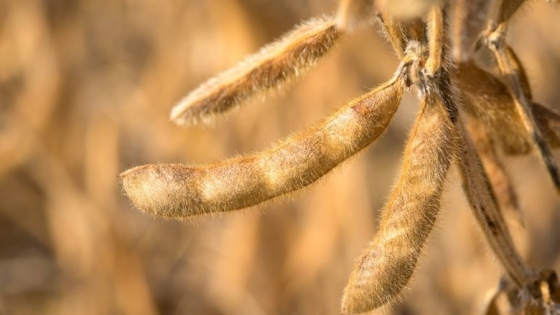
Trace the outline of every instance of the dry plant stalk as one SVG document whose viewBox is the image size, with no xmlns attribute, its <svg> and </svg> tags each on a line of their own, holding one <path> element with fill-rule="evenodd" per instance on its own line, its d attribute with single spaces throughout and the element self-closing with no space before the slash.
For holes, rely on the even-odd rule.
<svg viewBox="0 0 560 315">
<path fill-rule="evenodd" d="M 539 156 L 545 165 L 558 193 L 560 194 L 560 174 L 557 166 L 549 147 L 544 138 L 533 116 L 530 106 L 530 101 L 524 92 L 528 89 L 528 84 L 523 84 L 519 74 L 520 73 L 524 74 L 523 68 L 517 63 L 518 59 L 511 57 L 515 55 L 505 42 L 505 30 L 508 22 L 503 22 L 494 28 L 490 25 L 490 31 L 486 38 L 487 45 L 494 54 L 500 70 L 506 79 L 509 92 L 512 96 L 514 101 L 515 107 L 521 119 L 524 128 L 530 136 Z M 503 2 L 508 4 L 508 1 Z"/>
<path fill-rule="evenodd" d="M 525 309 L 531 299 L 543 309 L 553 309 L 556 301 L 552 293 L 557 286 L 555 273 L 536 271 L 524 262 L 516 250 L 504 220 L 501 207 L 510 212 L 521 213 L 512 183 L 500 159 L 498 148 L 507 155 L 526 154 L 535 145 L 559 189 L 560 181 L 547 145 L 560 148 L 560 115 L 532 101 L 530 86 L 523 65 L 514 52 L 504 41 L 505 26 L 524 1 L 504 1 L 499 3 L 498 27 L 482 32 L 490 6 L 488 2 L 455 0 L 453 7 L 444 1 L 420 1 L 410 8 L 413 19 L 405 20 L 391 11 L 390 7 L 402 7 L 408 1 L 378 2 L 383 11 L 377 15 L 401 63 L 392 79 L 346 105 L 323 123 L 297 134 L 262 152 L 207 165 L 190 166 L 178 164 L 143 165 L 121 173 L 124 189 L 135 205 L 145 212 L 173 218 L 182 218 L 207 213 L 230 211 L 251 206 L 309 185 L 370 144 L 386 129 L 399 105 L 405 88 L 416 84 L 421 96 L 421 108 L 409 137 L 404 156 L 402 173 L 383 210 L 379 230 L 359 261 L 344 292 L 341 311 L 345 314 L 362 313 L 394 301 L 409 281 L 439 212 L 441 196 L 450 165 L 456 162 L 467 199 L 490 247 L 497 257 L 514 289 L 501 289 L 496 292 L 524 292 L 530 299 L 516 299 Z M 335 23 L 332 18 L 314 20 L 303 25 L 233 69 L 202 85 L 173 109 L 172 116 L 180 124 L 204 121 L 284 82 L 310 67 L 332 47 L 343 31 L 371 17 L 372 0 L 341 0 Z M 483 43 L 493 51 L 506 83 L 478 66 L 473 56 Z M 451 13 L 453 32 L 449 32 L 448 17 Z M 448 41 L 454 45 L 452 54 L 447 48 Z M 451 53 L 456 64 L 450 65 Z M 463 126 L 466 120 L 470 130 Z M 473 134 L 474 145 L 468 133 Z"/>
<path fill-rule="evenodd" d="M 526 99 L 531 100 L 532 98 L 532 93 L 527 74 L 520 60 L 514 50 L 507 44 L 505 52 L 507 54 L 507 58 L 510 60 L 510 64 L 511 68 L 510 71 L 513 76 L 517 77 L 519 82 L 520 87 Z"/>
</svg>

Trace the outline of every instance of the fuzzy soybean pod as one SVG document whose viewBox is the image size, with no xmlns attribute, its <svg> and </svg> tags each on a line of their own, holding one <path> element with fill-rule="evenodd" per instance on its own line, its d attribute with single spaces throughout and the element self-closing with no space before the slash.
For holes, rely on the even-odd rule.
<svg viewBox="0 0 560 315">
<path fill-rule="evenodd" d="M 272 90 L 276 90 L 290 82 L 310 69 L 338 43 L 343 32 L 335 26 L 335 20 L 331 17 L 312 19 L 295 28 L 277 41 L 262 48 L 258 53 L 251 55 L 234 67 L 209 80 L 193 91 L 181 100 L 173 108 L 170 115 L 170 119 L 180 125 L 189 125 L 212 122 L 214 117 L 225 113 L 256 97 Z"/>
<path fill-rule="evenodd" d="M 121 174 L 124 190 L 136 206 L 146 212 L 163 216 L 181 218 L 205 213 L 229 211 L 251 206 L 309 185 L 327 173 L 339 164 L 364 148 L 378 138 L 390 122 L 400 103 L 404 88 L 403 75 L 404 69 L 400 69 L 393 79 L 351 102 L 321 124 L 287 139 L 268 150 L 256 154 L 237 157 L 213 164 L 194 166 L 175 164 L 146 165 L 133 168 Z"/>
<path fill-rule="evenodd" d="M 506 86 L 496 77 L 469 61 L 457 64 L 457 69 L 454 73 L 454 77 L 464 109 L 469 115 L 478 120 L 485 126 L 498 143 L 505 154 L 510 155 L 523 155 L 531 151 L 532 147 L 531 140 L 522 122 L 519 114 L 515 108 L 514 101 Z M 560 147 L 560 114 L 545 106 L 535 103 L 530 104 L 531 111 L 539 128 L 550 147 L 556 149 Z M 524 83 L 524 90 L 530 95 L 528 84 Z"/>
<path fill-rule="evenodd" d="M 342 299 L 342 314 L 356 314 L 366 312 L 390 302 L 399 294 L 412 276 L 423 246 L 435 222 L 440 206 L 440 201 L 446 176 L 454 154 L 454 122 L 455 116 L 445 109 L 444 104 L 438 96 L 431 94 L 423 99 L 420 113 L 412 130 L 405 150 L 402 173 L 382 212 L 379 229 L 373 240 L 368 246 L 359 260 L 357 267 L 352 273 Z"/>
</svg>

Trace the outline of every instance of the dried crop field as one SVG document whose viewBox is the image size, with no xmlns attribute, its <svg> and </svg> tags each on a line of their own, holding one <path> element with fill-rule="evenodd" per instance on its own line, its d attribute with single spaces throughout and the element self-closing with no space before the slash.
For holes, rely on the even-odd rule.
<svg viewBox="0 0 560 315">
<path fill-rule="evenodd" d="M 261 150 L 291 134 L 317 122 L 359 95 L 390 78 L 400 62 L 375 23 L 346 37 L 312 71 L 282 91 L 239 110 L 211 126 L 181 128 L 169 122 L 169 111 L 175 102 L 202 83 L 275 39 L 303 20 L 335 12 L 337 0 L 137 0 L 5 0 L 0 3 L 0 314 L 263 314 L 340 314 L 341 295 L 358 257 L 377 229 L 380 211 L 399 174 L 405 139 L 419 107 L 415 89 L 405 94 L 401 105 L 387 131 L 378 141 L 315 184 L 298 193 L 238 212 L 177 222 L 139 212 L 124 195 L 117 175 L 130 167 L 151 163 L 203 164 Z M 459 174 L 453 165 L 447 179 L 440 215 L 414 275 L 397 304 L 376 312 L 388 314 L 477 314 L 498 284 L 502 271 L 472 216 L 460 185 Z M 560 199 L 536 154 L 504 158 L 524 212 L 522 223 L 509 214 L 505 215 L 520 255 L 532 266 L 560 269 Z M 527 69 L 535 101 L 560 111 L 560 8 L 535 0 L 514 18 L 508 39 Z"/>
</svg>

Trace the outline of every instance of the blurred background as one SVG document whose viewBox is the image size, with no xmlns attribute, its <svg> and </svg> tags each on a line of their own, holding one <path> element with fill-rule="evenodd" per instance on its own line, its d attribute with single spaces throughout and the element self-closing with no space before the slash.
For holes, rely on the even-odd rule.
<svg viewBox="0 0 560 315">
<path fill-rule="evenodd" d="M 398 61 L 375 25 L 346 38 L 318 67 L 280 95 L 273 95 L 217 122 L 215 127 L 179 128 L 168 121 L 169 110 L 176 101 L 207 79 L 229 67 L 307 18 L 332 13 L 338 4 L 336 0 L 3 0 L 0 4 L 0 314 L 339 314 L 340 297 L 357 258 L 376 230 L 377 215 L 398 175 L 404 140 L 418 108 L 415 92 L 407 94 L 390 128 L 382 139 L 316 184 L 300 193 L 240 212 L 182 222 L 153 217 L 136 210 L 122 192 L 117 175 L 131 166 L 161 162 L 206 163 L 264 149 L 279 139 L 316 122 L 361 93 L 390 78 Z M 449 177 L 442 212 L 413 281 L 397 306 L 380 311 L 389 314 L 475 314 L 498 283 L 500 268 L 471 216 L 454 170 Z M 540 162 L 533 156 L 506 160 L 525 210 L 525 228 L 514 222 L 511 227 L 520 251 L 533 266 L 560 269 L 560 202 Z M 538 0 L 515 20 L 511 41 L 528 70 L 537 101 L 560 109 L 560 11 Z"/>
</svg>

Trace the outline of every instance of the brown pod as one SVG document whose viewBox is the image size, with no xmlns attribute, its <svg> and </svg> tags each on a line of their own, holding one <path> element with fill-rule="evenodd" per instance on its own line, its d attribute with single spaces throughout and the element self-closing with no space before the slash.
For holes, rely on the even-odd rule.
<svg viewBox="0 0 560 315">
<path fill-rule="evenodd" d="M 343 296 L 342 314 L 353 314 L 366 312 L 390 302 L 399 294 L 411 277 L 421 253 L 424 244 L 431 231 L 440 208 L 440 201 L 447 173 L 453 157 L 454 145 L 454 126 L 449 114 L 440 98 L 432 94 L 423 99 L 421 111 L 412 130 L 405 150 L 402 173 L 399 180 L 382 212 L 379 230 L 359 260 L 357 268 L 353 271 Z"/>
<path fill-rule="evenodd" d="M 526 154 L 531 151 L 531 142 L 525 130 L 507 87 L 498 79 L 491 74 L 481 69 L 472 62 L 458 63 L 458 71 L 454 73 L 458 90 L 463 107 L 468 114 L 479 120 L 492 135 L 506 154 L 513 155 Z M 542 105 L 535 103 L 531 103 L 531 110 L 538 126 L 549 146 L 555 148 L 560 148 L 560 114 Z"/>
<path fill-rule="evenodd" d="M 482 122 L 495 138 L 503 150 L 507 154 L 525 154 L 531 151 L 532 145 L 515 106 L 513 99 L 506 86 L 498 79 L 491 74 L 481 69 L 472 62 L 458 63 L 458 71 L 454 73 L 460 97 L 463 106 L 466 112 Z"/>
<path fill-rule="evenodd" d="M 517 252 L 515 248 L 508 229 L 505 223 L 494 193 L 487 175 L 482 167 L 482 163 L 472 143 L 462 125 L 458 125 L 457 132 L 457 138 L 456 159 L 462 182 L 462 186 L 472 211 L 475 217 L 483 231 L 490 246 L 500 261 L 510 279 L 512 279 L 517 286 L 521 287 L 530 283 L 534 276 L 534 271 L 525 264 Z"/>
<path fill-rule="evenodd" d="M 358 98 L 339 110 L 331 117 L 322 123 L 308 130 L 292 136 L 270 149 L 260 153 L 235 158 L 209 165 L 191 166 L 176 164 L 145 165 L 133 168 L 121 174 L 124 190 L 136 206 L 146 212 L 159 215 L 178 218 L 213 212 L 221 212 L 239 209 L 251 206 L 309 185 L 377 139 L 389 124 L 400 103 L 404 87 L 400 74 L 387 83 Z"/>
<path fill-rule="evenodd" d="M 489 133 L 488 129 L 477 119 L 468 119 L 467 124 L 467 129 L 472 138 L 473 144 L 480 156 L 484 169 L 488 176 L 489 181 L 495 193 L 498 202 L 505 215 L 511 215 L 520 225 L 524 226 L 523 219 L 524 215 L 521 209 L 517 195 L 511 179 L 505 168 L 495 147 L 495 142 L 493 138 Z"/>
<path fill-rule="evenodd" d="M 297 27 L 277 41 L 264 47 L 257 53 L 250 56 L 231 69 L 209 80 L 193 91 L 172 108 L 170 119 L 180 125 L 188 125 L 209 122 L 215 115 L 224 113 L 259 94 L 278 87 L 303 73 L 317 63 L 338 41 L 342 34 L 336 26 L 333 17 L 324 17 L 310 20 Z"/>
</svg>

